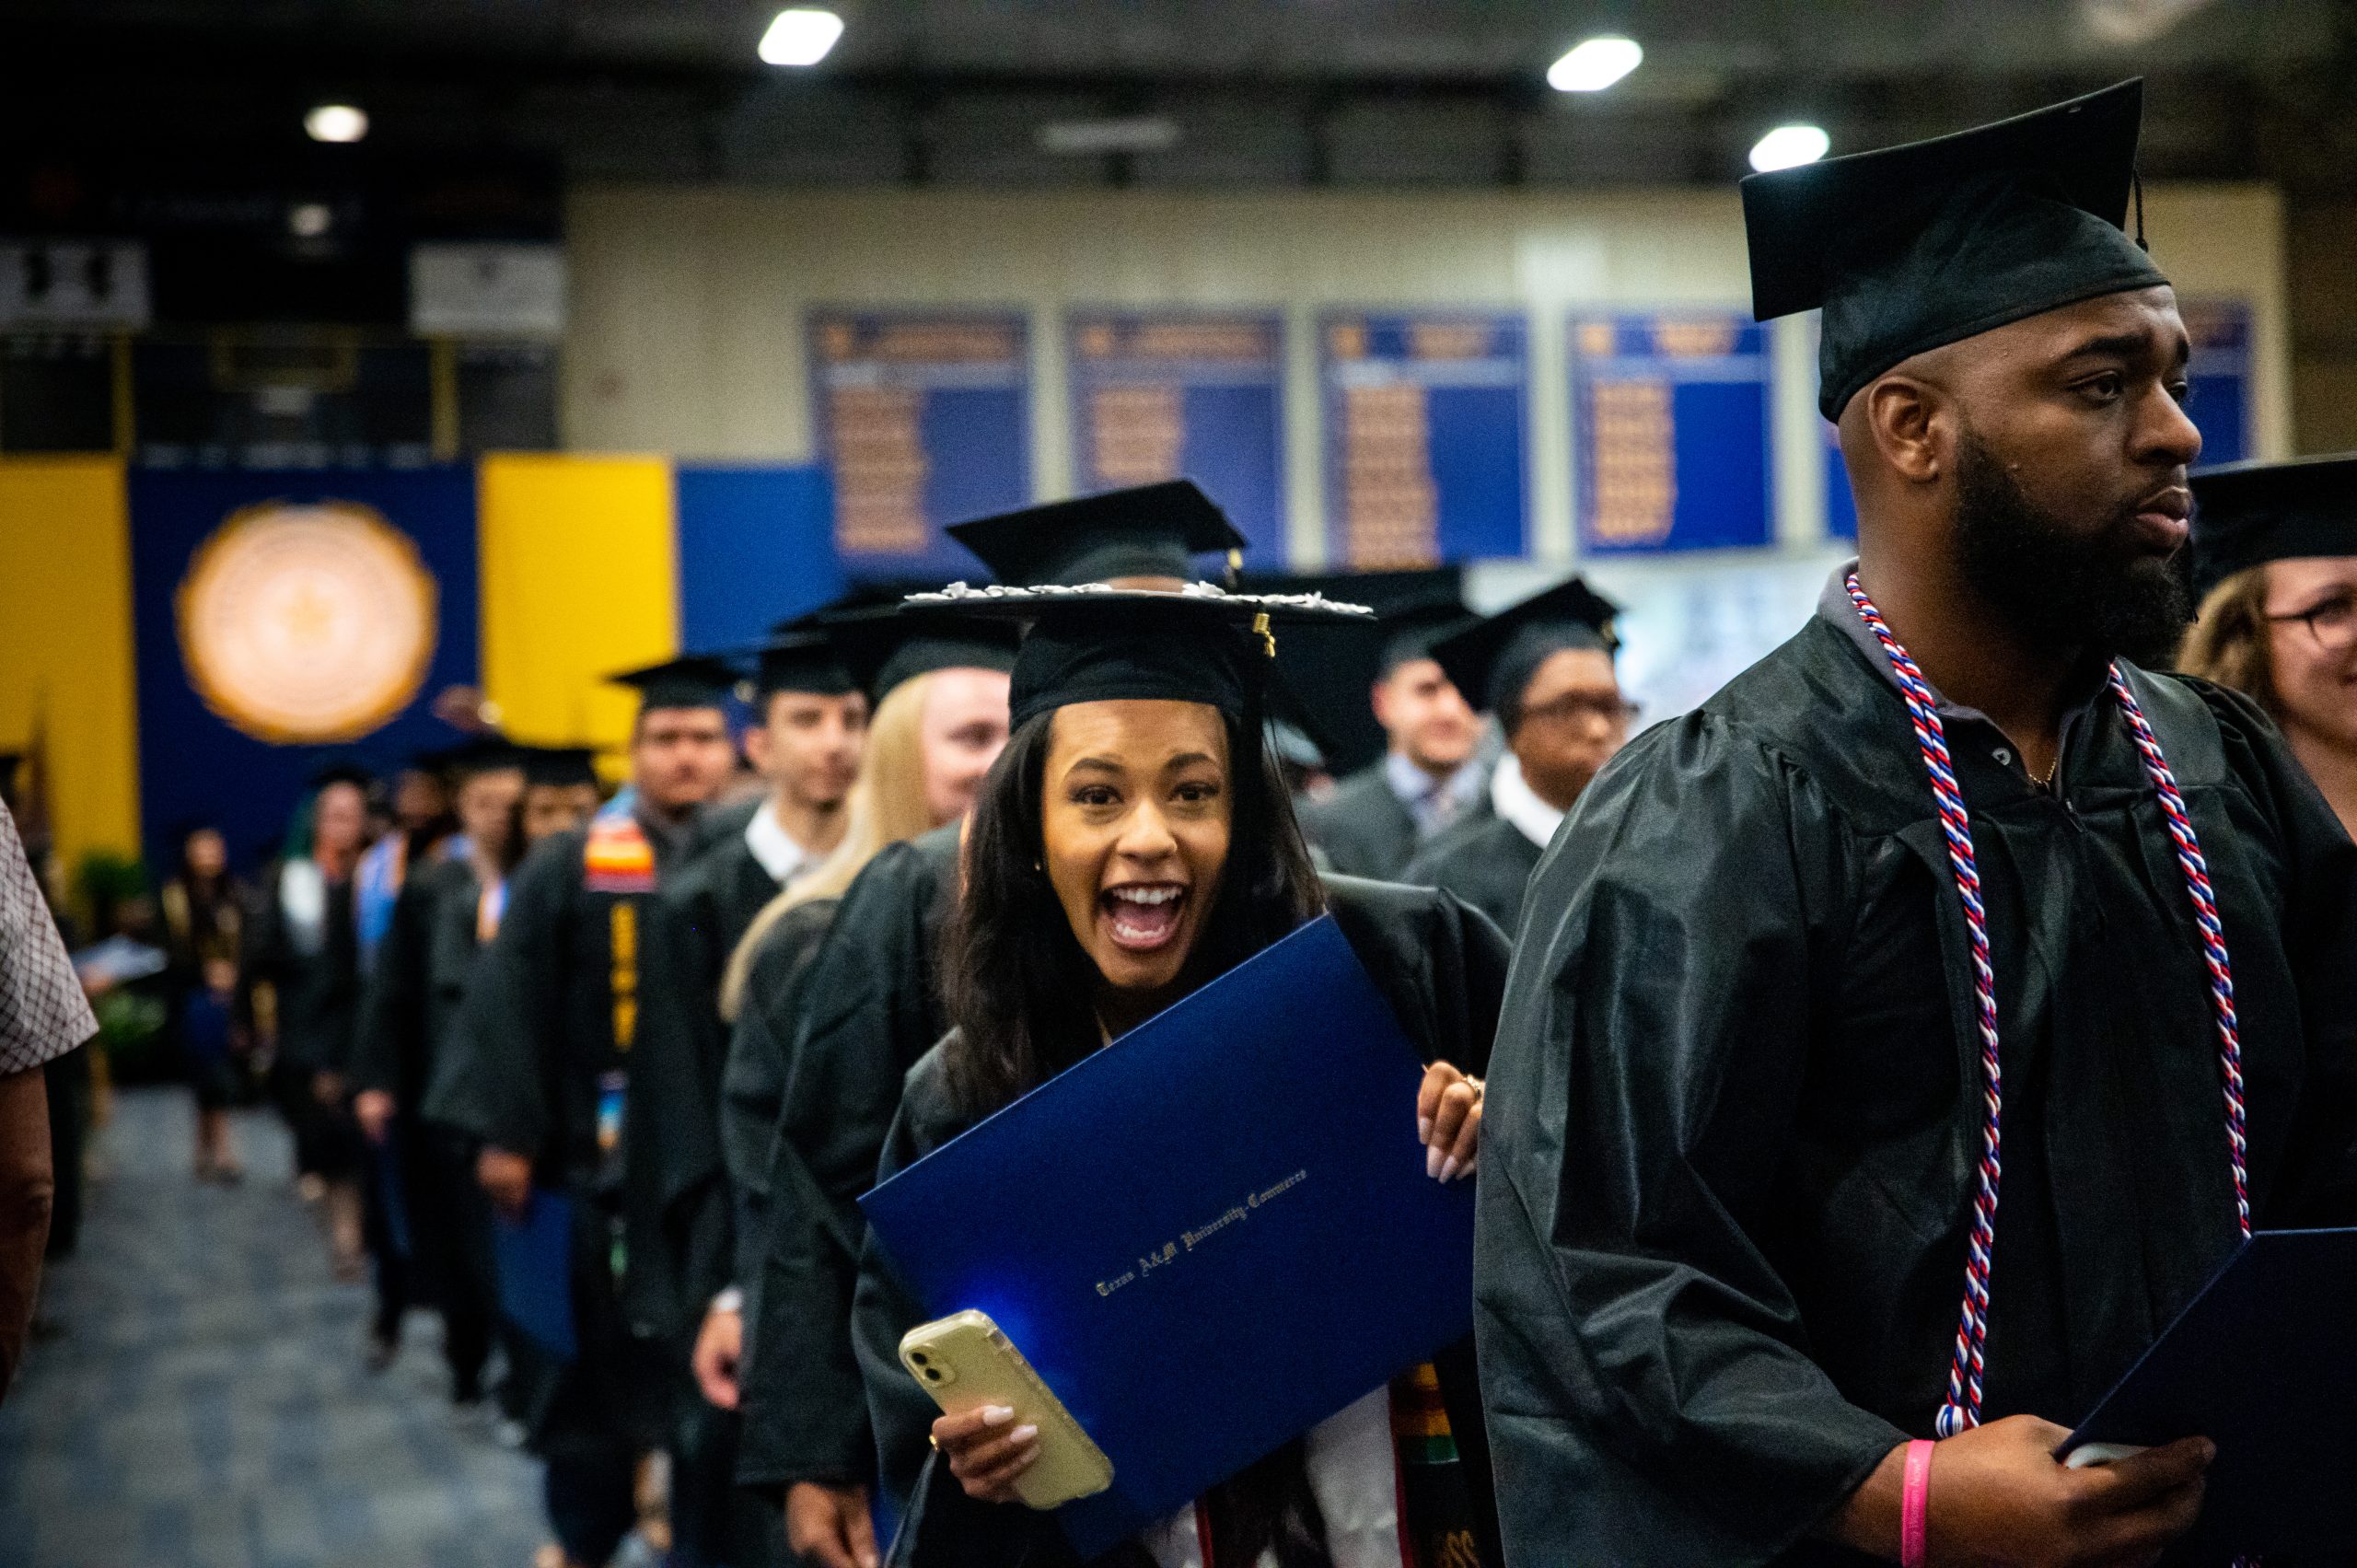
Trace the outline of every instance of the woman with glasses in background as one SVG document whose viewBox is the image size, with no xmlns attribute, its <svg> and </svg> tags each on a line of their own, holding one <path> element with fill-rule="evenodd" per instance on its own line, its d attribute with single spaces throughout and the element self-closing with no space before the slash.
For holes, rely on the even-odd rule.
<svg viewBox="0 0 2357 1568">
<path fill-rule="evenodd" d="M 2199 620 L 2189 633 L 2178 660 L 2184 670 L 2240 691 L 2265 707 L 2346 830 L 2357 836 L 2357 453 L 2285 462 L 2236 464 L 2193 475 L 2195 573 L 2203 595 Z"/>
</svg>

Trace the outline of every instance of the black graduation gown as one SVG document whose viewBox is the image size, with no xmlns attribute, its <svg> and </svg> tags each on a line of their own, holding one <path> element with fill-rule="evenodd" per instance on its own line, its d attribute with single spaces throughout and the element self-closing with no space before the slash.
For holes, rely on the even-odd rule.
<svg viewBox="0 0 2357 1568">
<path fill-rule="evenodd" d="M 1421 840 L 1415 818 L 1390 787 L 1383 760 L 1342 778 L 1325 799 L 1306 804 L 1298 815 L 1306 838 L 1322 853 L 1332 870 L 1344 875 L 1387 880 L 1397 879 L 1417 851 Z"/>
<path fill-rule="evenodd" d="M 1436 887 L 1451 892 L 1489 917 L 1511 935 L 1518 930 L 1526 890 L 1544 852 L 1515 825 L 1493 815 L 1460 821 L 1434 836 L 1409 865 L 1399 879 L 1411 885 Z"/>
<path fill-rule="evenodd" d="M 704 832 L 700 849 L 666 880 L 646 932 L 643 982 L 663 1004 L 644 1010 L 632 1069 L 627 1150 L 634 1184 L 643 1179 L 655 1202 L 653 1227 L 633 1238 L 633 1311 L 688 1347 L 711 1300 L 735 1276 L 733 1223 L 721 1128 L 721 1086 L 729 1033 L 718 1013 L 718 992 L 737 943 L 782 886 L 746 847 L 742 829 L 750 812 L 734 809 L 718 814 L 720 833 Z"/>
<path fill-rule="evenodd" d="M 875 1464 L 864 1392 L 850 1344 L 851 1311 L 865 1230 L 855 1199 L 871 1187 L 908 1071 L 946 1028 L 936 987 L 935 946 L 958 854 L 958 827 L 954 823 L 878 853 L 846 891 L 804 981 L 808 1000 L 787 1053 L 769 1177 L 770 1209 L 760 1277 L 759 1312 L 741 1374 L 746 1426 L 737 1475 L 743 1483 L 770 1489 L 801 1481 L 848 1483 L 868 1480 Z"/>
<path fill-rule="evenodd" d="M 731 1031 L 722 1083 L 720 1131 L 723 1154 L 736 1202 L 737 1283 L 749 1292 L 748 1318 L 757 1315 L 752 1305 L 766 1251 L 772 1153 L 784 1097 L 787 1054 L 808 1002 L 807 981 L 841 900 L 815 898 L 788 909 L 763 936 L 749 961 L 740 1013 Z"/>
<path fill-rule="evenodd" d="M 413 1287 L 428 1301 L 474 1310 L 482 1272 L 475 1265 L 466 1156 L 460 1135 L 429 1124 L 423 1113 L 437 1067 L 457 1028 L 460 1005 L 480 949 L 476 933 L 482 885 L 463 860 L 439 859 L 412 872 L 401 890 L 367 975 L 349 1077 L 354 1091 L 380 1090 L 392 1094 L 396 1107 L 389 1167 L 405 1197 Z"/>
<path fill-rule="evenodd" d="M 853 1332 L 875 1424 L 883 1483 L 906 1507 L 890 1552 L 894 1568 L 1064 1568 L 1076 1561 L 1050 1516 L 1016 1504 L 987 1504 L 970 1500 L 928 1446 L 929 1428 L 940 1411 L 898 1362 L 899 1340 L 928 1316 L 899 1283 L 879 1249 L 864 1247 Z M 1492 923 L 1445 892 L 1336 876 L 1325 878 L 1329 912 L 1426 1061 L 1446 1061 L 1477 1076 L 1485 1071 L 1504 987 L 1510 945 Z M 1479 1391 L 1468 1342 L 1435 1358 L 1443 1396 L 1473 1502 L 1472 1526 L 1481 1563 L 1495 1568 L 1499 1556 Z M 967 1130 L 974 1122 L 949 1099 L 938 1046 L 915 1064 L 876 1176 L 879 1182 Z"/>
<path fill-rule="evenodd" d="M 601 1076 L 632 1070 L 639 1029 L 649 1011 L 669 1006 L 642 958 L 656 898 L 655 889 L 611 890 L 592 885 L 584 860 L 585 831 L 553 833 L 530 852 L 510 878 L 504 917 L 474 975 L 462 1015 L 460 1056 L 432 1108 L 437 1116 L 481 1143 L 529 1156 L 537 1186 L 569 1193 L 575 1204 L 573 1293 L 579 1357 L 569 1368 L 533 1367 L 532 1433 L 543 1454 L 575 1443 L 654 1446 L 666 1441 L 669 1392 L 651 1344 L 658 1327 L 627 1303 L 631 1269 L 617 1278 L 611 1264 L 615 1239 L 647 1235 L 656 1207 L 644 1170 L 600 1156 L 598 1120 Z M 656 882 L 679 860 L 686 833 L 641 824 L 654 855 Z"/>
<path fill-rule="evenodd" d="M 1820 618 L 1692 714 L 1643 735 L 1598 775 L 1538 869 L 1488 1084 L 1477 1256 L 1477 1330 L 1509 1550 L 1525 1561 L 1829 1564 L 1859 1559 L 1805 1537 L 1903 1437 L 1932 1436 L 1956 1330 L 1982 1127 L 1980 1066 L 1964 918 L 1903 700 L 1847 633 Z M 2054 792 L 2031 785 L 1986 721 L 1951 721 L 1948 738 L 1973 827 L 1989 920 L 2003 1063 L 2003 1164 L 1986 1352 L 1984 1420 L 2025 1411 L 2067 1424 L 2082 1417 L 2204 1282 L 2237 1240 L 2209 989 L 2179 867 L 2117 705 L 2106 695 L 2068 733 Z M 2191 808 L 2230 942 L 2247 1086 L 2248 1178 L 2260 1227 L 2350 1223 L 2357 1124 L 2357 854 L 2254 706 L 2204 682 L 2129 672 Z"/>
</svg>

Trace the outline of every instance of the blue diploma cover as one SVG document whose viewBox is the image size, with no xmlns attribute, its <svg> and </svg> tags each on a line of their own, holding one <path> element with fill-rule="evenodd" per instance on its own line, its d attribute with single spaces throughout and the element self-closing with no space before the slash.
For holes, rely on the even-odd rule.
<svg viewBox="0 0 2357 1568">
<path fill-rule="evenodd" d="M 1125 1539 L 1470 1331 L 1473 1192 L 1469 1180 L 1442 1185 L 1428 1178 L 1414 1110 L 1422 1061 L 1330 917 L 1306 925 L 887 1181 L 860 1201 L 876 1237 L 932 1316 L 978 1308 L 996 1321 L 1113 1463 L 1112 1489 L 1057 1511 L 1074 1549 L 1088 1557 Z"/>
<path fill-rule="evenodd" d="M 2064 1444 L 2058 1458 L 2089 1443 L 2155 1446 L 2187 1436 L 2205 1436 L 2217 1444 L 2200 1518 L 2166 1561 L 2223 1562 L 2242 1553 L 2316 1552 L 2342 1556 L 2357 1544 L 2357 1510 L 2350 1490 L 2357 1465 L 2357 1340 L 2350 1315 L 2357 1295 L 2357 1229 L 2262 1232 L 2246 1242 Z"/>
<path fill-rule="evenodd" d="M 572 1297 L 572 1262 L 575 1204 L 568 1194 L 535 1187 L 524 1217 L 515 1222 L 495 1214 L 493 1220 L 493 1251 L 498 1303 L 503 1313 L 519 1330 L 560 1363 L 571 1364 L 578 1353 Z"/>
</svg>

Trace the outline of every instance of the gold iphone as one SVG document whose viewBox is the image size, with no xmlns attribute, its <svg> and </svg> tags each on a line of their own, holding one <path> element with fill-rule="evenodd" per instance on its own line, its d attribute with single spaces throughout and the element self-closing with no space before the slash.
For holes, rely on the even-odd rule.
<svg viewBox="0 0 2357 1568">
<path fill-rule="evenodd" d="M 1109 1459 L 992 1319 L 981 1311 L 968 1310 L 912 1329 L 901 1340 L 898 1353 L 904 1366 L 946 1414 L 961 1414 L 989 1404 L 1011 1408 L 1016 1415 L 1010 1425 L 1035 1424 L 1039 1429 L 1039 1457 L 1013 1484 L 1018 1498 L 1030 1508 L 1045 1510 L 1108 1489 L 1114 1474 Z"/>
</svg>

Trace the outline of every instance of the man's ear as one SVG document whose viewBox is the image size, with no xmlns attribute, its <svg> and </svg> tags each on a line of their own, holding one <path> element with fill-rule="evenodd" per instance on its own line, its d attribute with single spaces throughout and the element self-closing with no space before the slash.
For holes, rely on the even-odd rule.
<svg viewBox="0 0 2357 1568">
<path fill-rule="evenodd" d="M 1853 419 L 1858 436 L 1870 442 L 1884 464 L 1908 483 L 1933 483 L 1947 470 L 1953 457 L 1954 401 L 1945 389 L 1932 380 L 1895 372 L 1878 379 L 1855 397 L 1852 418 L 1843 421 L 1846 446 Z"/>
<path fill-rule="evenodd" d="M 1390 678 L 1384 678 L 1373 682 L 1370 691 L 1370 701 L 1372 711 L 1379 726 L 1388 731 L 1391 726 L 1390 711 Z"/>
</svg>

